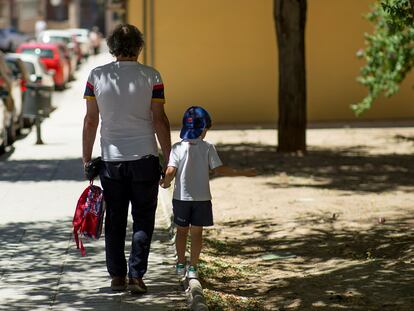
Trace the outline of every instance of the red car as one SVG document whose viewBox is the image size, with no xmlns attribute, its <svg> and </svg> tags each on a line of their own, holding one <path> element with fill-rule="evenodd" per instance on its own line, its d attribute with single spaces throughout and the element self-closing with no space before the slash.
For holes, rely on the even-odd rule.
<svg viewBox="0 0 414 311">
<path fill-rule="evenodd" d="M 67 57 L 63 54 L 59 44 L 41 43 L 24 43 L 19 46 L 16 50 L 17 53 L 21 53 L 28 54 L 37 55 L 40 59 L 43 64 L 46 68 L 53 76 L 56 88 L 59 89 L 64 89 L 70 77 L 70 66 Z"/>
</svg>

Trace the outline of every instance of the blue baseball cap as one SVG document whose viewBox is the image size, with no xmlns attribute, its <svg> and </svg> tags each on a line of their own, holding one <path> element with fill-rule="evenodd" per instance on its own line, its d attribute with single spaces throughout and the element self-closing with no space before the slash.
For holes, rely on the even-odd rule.
<svg viewBox="0 0 414 311">
<path fill-rule="evenodd" d="M 206 110 L 201 107 L 197 106 L 192 106 L 185 111 L 183 118 L 183 125 L 180 134 L 180 139 L 194 139 L 199 138 L 205 128 L 211 128 L 211 118 L 209 114 Z"/>
</svg>

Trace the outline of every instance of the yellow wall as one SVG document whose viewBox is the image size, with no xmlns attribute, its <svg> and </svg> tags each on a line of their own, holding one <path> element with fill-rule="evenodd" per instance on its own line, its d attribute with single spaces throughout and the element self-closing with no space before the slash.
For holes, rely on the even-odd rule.
<svg viewBox="0 0 414 311">
<path fill-rule="evenodd" d="M 251 123 L 276 122 L 277 116 L 277 52 L 273 18 L 273 0 L 268 0 L 159 0 L 153 1 L 154 7 L 153 21 L 154 32 L 147 23 L 147 61 L 156 67 L 162 74 L 166 88 L 167 104 L 167 111 L 172 123 L 179 124 L 182 113 L 189 105 L 201 105 L 211 112 L 214 123 Z M 364 46 L 363 32 L 370 31 L 371 27 L 362 17 L 369 9 L 369 5 L 373 0 L 312 0 L 308 2 L 307 42 L 308 118 L 312 121 L 322 121 L 351 120 L 356 119 L 348 107 L 363 97 L 366 91 L 355 79 L 363 62 L 355 58 L 355 51 Z M 410 78 L 403 86 L 401 92 L 391 100 L 383 99 L 362 118 L 369 119 L 414 118 L 414 105 L 410 102 L 414 95 L 411 87 L 414 83 L 414 79 Z M 128 20 L 143 30 L 142 15 L 143 0 L 129 0 Z M 152 46 L 154 59 L 150 58 Z"/>
</svg>

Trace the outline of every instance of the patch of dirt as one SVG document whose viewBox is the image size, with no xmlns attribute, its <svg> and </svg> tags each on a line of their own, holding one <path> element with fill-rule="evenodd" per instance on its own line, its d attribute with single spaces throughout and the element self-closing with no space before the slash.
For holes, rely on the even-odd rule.
<svg viewBox="0 0 414 311">
<path fill-rule="evenodd" d="M 414 310 L 414 159 L 414 128 L 389 128 L 355 129 L 338 129 L 308 130 L 308 154 L 304 156 L 289 156 L 276 154 L 276 130 L 210 131 L 206 139 L 214 143 L 224 163 L 238 168 L 255 167 L 259 173 L 257 177 L 215 178 L 211 181 L 215 221 L 214 229 L 205 229 L 206 240 L 202 255 L 203 281 L 208 291 L 231 298 L 224 310 L 393 310 Z M 247 300 L 246 306 L 230 307 Z"/>
</svg>

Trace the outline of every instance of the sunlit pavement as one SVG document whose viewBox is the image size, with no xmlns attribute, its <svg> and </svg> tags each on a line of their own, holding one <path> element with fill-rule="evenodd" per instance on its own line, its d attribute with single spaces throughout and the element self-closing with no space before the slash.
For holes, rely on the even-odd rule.
<svg viewBox="0 0 414 311">
<path fill-rule="evenodd" d="M 168 229 L 169 223 L 167 203 L 158 205 L 156 228 L 151 249 L 149 269 L 145 277 L 149 290 L 148 294 L 138 296 L 127 293 L 112 293 L 109 286 L 110 280 L 106 271 L 103 239 L 96 241 L 85 241 L 87 257 L 81 257 L 73 242 L 71 222 L 78 197 L 88 183 L 82 179 L 81 148 L 81 131 L 85 109 L 82 97 L 85 83 L 90 69 L 111 60 L 110 54 L 102 54 L 90 58 L 81 68 L 67 90 L 54 93 L 53 103 L 57 108 L 50 117 L 42 123 L 42 138 L 46 145 L 35 145 L 37 135 L 33 129 L 25 138 L 18 140 L 7 154 L 0 156 L 0 310 L 171 310 L 185 307 L 185 297 L 174 274 L 174 252 Z M 168 193 L 161 189 L 160 202 L 168 202 Z M 95 156 L 99 153 L 99 144 L 95 144 Z"/>
</svg>

